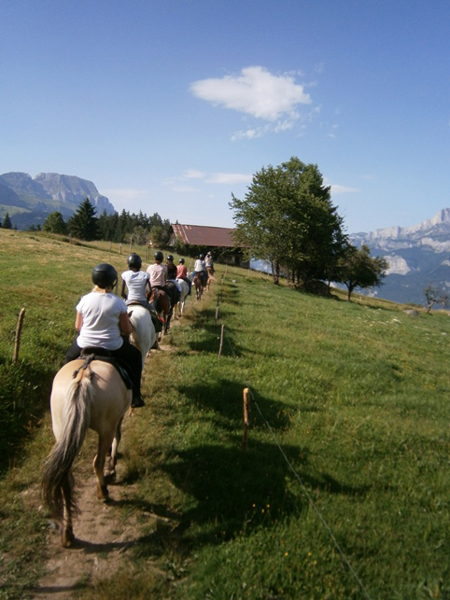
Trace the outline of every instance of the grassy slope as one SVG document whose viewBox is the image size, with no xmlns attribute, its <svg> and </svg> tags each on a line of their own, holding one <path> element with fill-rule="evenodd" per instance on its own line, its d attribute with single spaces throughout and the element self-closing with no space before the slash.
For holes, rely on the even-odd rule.
<svg viewBox="0 0 450 600">
<path fill-rule="evenodd" d="M 215 296 L 211 294 L 171 333 L 175 351 L 158 355 L 147 367 L 145 389 L 151 401 L 123 443 L 126 480 L 138 484 L 138 512 L 144 506 L 179 525 L 154 535 L 144 521 L 135 559 L 141 567 L 142 577 L 130 577 L 125 570 L 92 592 L 92 597 L 109 597 L 121 589 L 138 597 L 155 596 L 181 598 L 364 597 L 359 583 L 342 560 L 327 530 L 308 500 L 306 490 L 372 599 L 449 597 L 449 488 L 448 459 L 449 345 L 450 323 L 447 315 L 408 317 L 395 305 L 367 300 L 362 304 L 320 299 L 274 286 L 258 276 L 230 269 L 214 291 L 221 292 L 220 322 L 215 324 Z M 31 304 L 44 298 L 60 312 L 35 330 L 34 341 L 24 343 L 24 356 L 33 364 L 33 350 L 40 349 L 51 372 L 72 336 L 73 307 L 88 283 L 88 266 L 107 259 L 119 268 L 124 259 L 96 248 L 70 247 L 71 276 L 58 281 L 61 298 L 55 303 L 55 269 L 64 274 L 68 263 L 67 245 L 22 234 L 16 237 L 27 258 L 19 261 L 26 280 L 37 272 L 34 291 L 24 284 Z M 38 456 L 32 468 L 10 470 L 3 483 L 9 502 L 2 514 L 7 525 L 23 500 L 17 492 L 36 480 Z M 253 395 L 248 451 L 241 452 L 242 418 L 242 389 L 249 385 Z M 22 302 L 9 291 L 3 320 L 10 331 Z M 48 424 L 33 443 L 44 454 L 51 442 Z M 31 510 L 23 527 L 33 527 L 34 537 L 39 544 L 41 522 Z M 149 578 L 144 566 L 149 558 L 158 561 L 164 576 Z M 17 572 L 27 548 L 16 548 L 11 540 L 2 547 L 17 559 Z M 224 353 L 217 358 L 221 323 L 225 325 Z M 294 475 L 278 447 L 279 443 L 295 471 Z M 0 253 L 2 271 L 9 266 Z M 42 307 L 29 317 L 38 320 Z M 41 280 L 48 281 L 44 295 Z"/>
</svg>

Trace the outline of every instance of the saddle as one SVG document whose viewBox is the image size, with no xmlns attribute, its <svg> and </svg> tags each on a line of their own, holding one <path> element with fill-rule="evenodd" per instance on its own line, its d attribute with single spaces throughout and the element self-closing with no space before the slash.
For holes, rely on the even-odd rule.
<svg viewBox="0 0 450 600">
<path fill-rule="evenodd" d="M 129 367 L 126 362 L 112 356 L 108 350 L 102 348 L 92 347 L 93 348 L 86 347 L 81 350 L 80 358 L 85 360 L 84 364 L 74 372 L 73 377 L 75 378 L 80 369 L 86 369 L 94 359 L 109 363 L 114 366 L 121 377 L 127 389 L 133 389 L 132 379 L 129 373 Z"/>
</svg>

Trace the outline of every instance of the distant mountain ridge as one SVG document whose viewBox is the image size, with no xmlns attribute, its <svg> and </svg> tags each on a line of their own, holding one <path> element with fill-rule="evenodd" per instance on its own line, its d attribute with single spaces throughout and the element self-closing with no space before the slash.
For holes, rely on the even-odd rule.
<svg viewBox="0 0 450 600">
<path fill-rule="evenodd" d="M 27 228 L 31 225 L 42 225 L 49 214 L 55 211 L 59 211 L 65 220 L 72 216 L 84 199 L 88 198 L 95 207 L 99 216 L 104 210 L 108 214 L 113 214 L 115 211 L 114 207 L 107 197 L 100 194 L 94 184 L 90 181 L 74 176 L 51 173 L 40 173 L 34 178 L 25 173 L 17 172 L 11 172 L 0 175 L 0 216 L 8 212 L 11 218 L 12 224 L 21 229 Z"/>
<path fill-rule="evenodd" d="M 390 265 L 383 285 L 369 293 L 395 302 L 424 304 L 424 290 L 427 286 L 431 285 L 442 292 L 450 293 L 450 208 L 441 209 L 433 218 L 428 219 L 417 225 L 409 227 L 391 227 L 377 230 L 373 232 L 352 234 L 350 238 L 352 243 L 357 246 L 364 244 L 370 248 L 372 255 L 384 256 Z"/>
</svg>

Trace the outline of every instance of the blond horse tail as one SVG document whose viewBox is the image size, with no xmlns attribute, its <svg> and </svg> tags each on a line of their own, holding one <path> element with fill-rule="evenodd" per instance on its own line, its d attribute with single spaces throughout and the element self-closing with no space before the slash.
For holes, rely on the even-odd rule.
<svg viewBox="0 0 450 600">
<path fill-rule="evenodd" d="M 62 434 L 56 442 L 44 466 L 44 471 L 42 483 L 43 497 L 53 517 L 62 518 L 64 506 L 64 501 L 70 510 L 77 511 L 76 502 L 73 495 L 74 483 L 71 468 L 84 440 L 90 421 L 90 410 L 93 393 L 91 378 L 92 373 L 90 369 L 82 367 L 76 374 L 75 378 L 69 384 L 66 395 L 62 400 L 64 404 L 63 411 L 65 422 Z"/>
</svg>

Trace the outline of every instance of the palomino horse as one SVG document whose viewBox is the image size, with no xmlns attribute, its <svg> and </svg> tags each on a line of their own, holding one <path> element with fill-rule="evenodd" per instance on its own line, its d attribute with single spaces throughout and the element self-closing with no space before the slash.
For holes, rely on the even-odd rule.
<svg viewBox="0 0 450 600">
<path fill-rule="evenodd" d="M 164 319 L 164 327 L 163 329 L 165 335 L 168 330 L 172 314 L 170 300 L 168 294 L 164 290 L 157 288 L 152 288 L 152 292 L 149 301 L 153 303 L 154 308 L 158 315 Z"/>
<path fill-rule="evenodd" d="M 154 346 L 157 341 L 157 335 L 149 310 L 140 304 L 131 304 L 128 308 L 128 313 L 130 321 L 134 328 L 134 332 L 130 336 L 130 342 L 139 349 L 142 355 L 143 368 L 144 367 L 146 357 L 150 349 Z"/>
<path fill-rule="evenodd" d="M 92 429 L 98 433 L 98 450 L 93 462 L 94 469 L 97 479 L 97 498 L 104 500 L 108 500 L 108 492 L 104 472 L 106 455 L 111 449 L 111 457 L 109 463 L 109 475 L 114 477 L 117 458 L 117 450 L 120 439 L 121 424 L 125 413 L 130 406 L 132 394 L 113 365 L 97 359 L 92 355 L 84 359 L 79 359 L 69 362 L 61 368 L 54 378 L 50 400 L 53 432 L 56 440 L 52 450 L 45 464 L 42 485 L 44 499 L 53 517 L 57 519 L 61 526 L 61 542 L 64 547 L 71 547 L 75 539 L 72 523 L 72 514 L 78 510 L 74 496 L 74 479 L 71 471 L 73 463 L 81 448 L 88 428 Z"/>
<path fill-rule="evenodd" d="M 179 309 L 178 314 L 179 317 L 181 317 L 184 311 L 186 298 L 189 293 L 189 285 L 184 279 L 178 278 L 177 281 L 181 287 L 180 298 L 178 305 Z"/>
<path fill-rule="evenodd" d="M 198 300 L 200 300 L 202 296 L 204 289 L 204 277 L 205 277 L 202 272 L 195 272 L 193 280 L 193 284 L 195 288 L 197 301 Z"/>
</svg>

